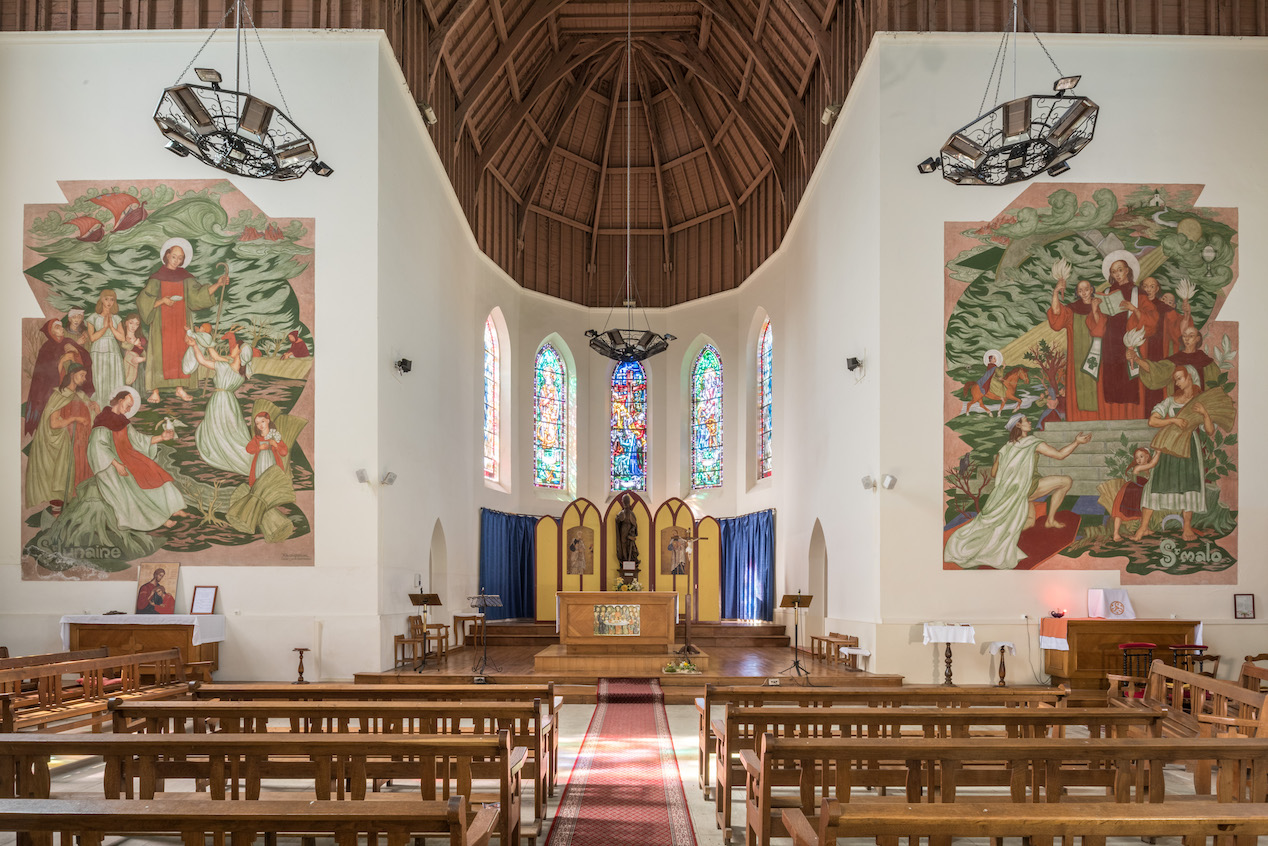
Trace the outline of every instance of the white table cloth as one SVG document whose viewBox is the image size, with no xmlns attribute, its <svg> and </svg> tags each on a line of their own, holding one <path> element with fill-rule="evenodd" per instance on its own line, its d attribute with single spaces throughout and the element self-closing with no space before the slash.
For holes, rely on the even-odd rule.
<svg viewBox="0 0 1268 846">
<path fill-rule="evenodd" d="M 963 625 L 925 622 L 923 626 L 923 644 L 938 643 L 975 643 L 975 631 L 972 625 Z"/>
<path fill-rule="evenodd" d="M 1007 649 L 1010 655 L 1016 655 L 1016 648 L 1014 642 L 1008 641 L 992 641 L 983 644 L 982 650 L 982 654 L 996 654 L 1002 649 Z"/>
<path fill-rule="evenodd" d="M 225 641 L 226 624 L 224 615 L 155 615 L 151 614 L 139 615 L 120 614 L 122 615 L 73 615 L 63 616 L 59 622 L 63 649 L 69 650 L 70 636 L 71 623 L 88 624 L 193 625 L 192 645 Z"/>
</svg>

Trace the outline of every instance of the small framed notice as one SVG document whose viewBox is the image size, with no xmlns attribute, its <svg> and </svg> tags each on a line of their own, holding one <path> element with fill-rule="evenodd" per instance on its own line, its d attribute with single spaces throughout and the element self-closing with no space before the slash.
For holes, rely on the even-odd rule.
<svg viewBox="0 0 1268 846">
<path fill-rule="evenodd" d="M 196 586 L 193 591 L 193 595 L 191 600 L 190 613 L 195 615 L 200 614 L 213 614 L 218 590 L 218 586 Z"/>
<path fill-rule="evenodd" d="M 1235 619 L 1255 619 L 1254 594 L 1234 594 L 1234 613 Z"/>
</svg>

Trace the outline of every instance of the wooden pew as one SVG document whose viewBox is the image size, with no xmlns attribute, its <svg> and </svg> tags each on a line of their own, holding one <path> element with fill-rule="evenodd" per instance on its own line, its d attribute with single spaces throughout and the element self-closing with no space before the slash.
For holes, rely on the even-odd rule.
<svg viewBox="0 0 1268 846">
<path fill-rule="evenodd" d="M 408 846 L 416 836 L 447 837 L 450 846 L 487 846 L 499 815 L 497 808 L 484 807 L 470 821 L 465 798 L 454 796 L 445 801 L 414 800 L 389 803 L 357 803 L 284 800 L 247 804 L 219 802 L 207 799 L 117 800 L 84 799 L 72 800 L 0 800 L 0 831 L 17 832 L 19 846 L 52 844 L 57 834 L 63 846 L 100 846 L 107 835 L 176 834 L 187 844 L 203 844 L 208 835 L 229 836 L 234 844 L 249 843 L 258 835 L 296 834 L 333 837 L 338 844 L 356 844 L 358 835 L 385 835 L 388 846 Z"/>
<path fill-rule="evenodd" d="M 778 737 L 848 738 L 853 737 L 969 737 L 988 736 L 1027 737 L 1064 736 L 1065 729 L 1074 726 L 1086 728 L 1089 737 L 1121 737 L 1133 728 L 1149 736 L 1160 736 L 1160 724 L 1167 714 L 1162 710 L 1103 708 L 947 708 L 753 707 L 726 705 L 722 719 L 713 721 L 713 734 L 718 738 L 715 768 L 715 819 L 727 843 L 731 837 L 733 790 L 745 786 L 746 772 L 740 761 L 741 750 L 754 750 L 762 735 L 770 733 Z M 890 770 L 891 781 L 877 781 L 868 785 L 882 789 L 903 784 L 898 772 Z"/>
<path fill-rule="evenodd" d="M 540 699 L 527 702 L 510 701 L 476 702 L 343 701 L 301 702 L 264 700 L 240 701 L 132 702 L 110 702 L 114 731 L 120 734 L 132 732 L 159 733 L 204 732 L 215 730 L 225 733 L 267 732 L 389 734 L 443 734 L 496 735 L 499 730 L 509 730 L 512 744 L 529 750 L 525 771 L 534 781 L 533 834 L 539 834 L 545 818 L 549 757 L 542 728 L 545 717 Z M 285 721 L 286 725 L 269 726 L 270 721 Z"/>
<path fill-rule="evenodd" d="M 0 657 L 0 670 L 28 667 L 79 660 L 108 657 L 108 650 L 104 647 L 97 648 L 9 657 L 7 653 Z"/>
<path fill-rule="evenodd" d="M 707 800 L 714 780 L 709 777 L 709 760 L 716 756 L 716 737 L 712 732 L 712 713 L 714 708 L 730 704 L 747 706 L 780 705 L 797 705 L 803 707 L 841 706 L 880 707 L 963 707 L 982 706 L 1005 707 L 1062 707 L 1069 693 L 1065 686 L 1053 687 L 1026 686 L 1002 688 L 992 686 L 903 686 L 901 676 L 870 675 L 851 680 L 850 686 L 812 687 L 808 685 L 771 686 L 706 684 L 705 695 L 695 699 L 698 716 L 698 779 Z"/>
<path fill-rule="evenodd" d="M 521 774 L 527 750 L 512 747 L 508 731 L 493 736 L 401 735 L 183 734 L 51 734 L 17 733 L 0 737 L 0 799 L 85 798 L 53 795 L 48 763 L 55 756 L 96 756 L 105 759 L 102 799 L 209 798 L 215 800 L 273 800 L 280 795 L 264 790 L 270 778 L 305 781 L 311 800 L 398 800 L 402 798 L 434 799 L 463 794 L 470 803 L 495 803 L 506 812 L 498 818 L 500 842 L 517 846 L 522 836 L 533 843 L 537 834 L 521 825 Z M 418 779 L 418 795 L 373 793 L 372 785 L 388 779 Z M 206 787 L 206 793 L 165 794 L 166 779 L 194 779 Z M 497 788 L 490 795 L 472 791 L 475 780 L 494 780 Z M 290 788 L 280 796 L 289 798 L 303 795 Z"/>
<path fill-rule="evenodd" d="M 1081 837 L 1084 846 L 1104 846 L 1107 837 L 1142 838 L 1160 836 L 1181 836 L 1187 844 L 1197 842 L 1192 838 L 1253 837 L 1268 835 L 1268 805 L 1260 803 L 1226 804 L 1207 802 L 1115 806 L 1112 816 L 1093 805 L 1056 804 L 1034 805 L 913 805 L 875 806 L 843 805 L 832 800 L 822 800 L 816 825 L 799 809 L 784 809 L 781 816 L 795 846 L 830 846 L 843 837 L 886 838 L 886 843 L 906 836 L 914 846 L 920 837 L 948 840 L 952 837 L 988 837 L 992 838 L 1019 837 L 1031 843 L 1058 837 L 1071 844 L 1074 837 Z"/>
<path fill-rule="evenodd" d="M 1263 692 L 1268 691 L 1268 668 L 1262 668 L 1247 660 L 1242 666 L 1239 673 L 1238 685 L 1254 692 Z"/>
<path fill-rule="evenodd" d="M 1212 760 L 1217 770 L 1217 799 L 1221 802 L 1268 801 L 1268 740 L 1205 738 L 1107 738 L 1091 739 L 1051 738 L 913 738 L 781 738 L 767 732 L 758 751 L 746 750 L 740 753 L 746 772 L 746 844 L 768 846 L 771 835 L 786 835 L 777 812 L 783 807 L 798 807 L 809 816 L 824 798 L 851 803 L 853 788 L 891 781 L 896 769 L 906 786 L 906 802 L 956 802 L 958 788 L 969 784 L 1006 784 L 1009 794 L 995 798 L 976 794 L 965 798 L 979 808 L 984 801 L 1045 802 L 1071 801 L 1063 792 L 1073 786 L 1102 787 L 1106 803 L 1160 803 L 1166 799 L 1163 765 L 1199 759 Z M 1094 796 L 1080 796 L 1077 801 L 1098 801 Z"/>
<path fill-rule="evenodd" d="M 186 677 L 179 649 L 167 650 L 109 657 L 97 657 L 0 669 L 0 733 L 32 729 L 66 730 L 88 726 L 97 731 L 106 718 L 108 697 L 127 701 L 184 697 L 187 693 Z M 66 676 L 75 680 L 67 683 Z"/>
<path fill-rule="evenodd" d="M 200 700 L 250 701 L 258 699 L 308 701 L 382 700 L 389 701 L 517 701 L 526 702 L 539 699 L 547 711 L 541 725 L 548 752 L 549 796 L 555 795 L 558 767 L 558 721 L 564 698 L 556 694 L 553 681 L 542 684 L 372 684 L 321 683 L 302 685 L 273 683 L 201 684 L 194 687 L 193 698 Z"/>
</svg>

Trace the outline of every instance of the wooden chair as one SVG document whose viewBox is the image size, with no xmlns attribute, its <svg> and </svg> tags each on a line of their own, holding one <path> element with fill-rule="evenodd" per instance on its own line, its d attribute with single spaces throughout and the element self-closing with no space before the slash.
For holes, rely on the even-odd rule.
<svg viewBox="0 0 1268 846">
<path fill-rule="evenodd" d="M 407 663 L 416 664 L 420 658 L 427 654 L 427 643 L 431 635 L 423 625 L 422 616 L 409 616 L 407 619 L 408 635 L 396 635 L 394 639 L 395 667 Z M 405 657 L 408 651 L 409 658 Z"/>
<path fill-rule="evenodd" d="M 855 647 L 859 645 L 857 637 L 834 632 L 830 632 L 826 639 L 827 653 L 829 667 L 842 662 L 848 669 L 857 669 L 857 655 L 841 655 L 840 647 Z"/>
</svg>

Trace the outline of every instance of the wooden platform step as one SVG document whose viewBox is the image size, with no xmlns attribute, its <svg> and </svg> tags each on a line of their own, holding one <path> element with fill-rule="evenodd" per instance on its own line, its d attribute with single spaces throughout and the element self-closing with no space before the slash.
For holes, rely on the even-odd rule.
<svg viewBox="0 0 1268 846">
<path fill-rule="evenodd" d="M 702 647 L 717 646 L 785 648 L 790 646 L 791 640 L 783 625 L 771 623 L 757 624 L 704 622 L 691 624 L 691 640 Z M 543 622 L 514 620 L 490 622 L 487 628 L 487 635 L 490 646 L 534 645 L 544 647 L 558 642 L 554 621 Z M 678 641 L 682 642 L 685 632 L 685 624 L 679 623 L 676 632 Z"/>
</svg>

